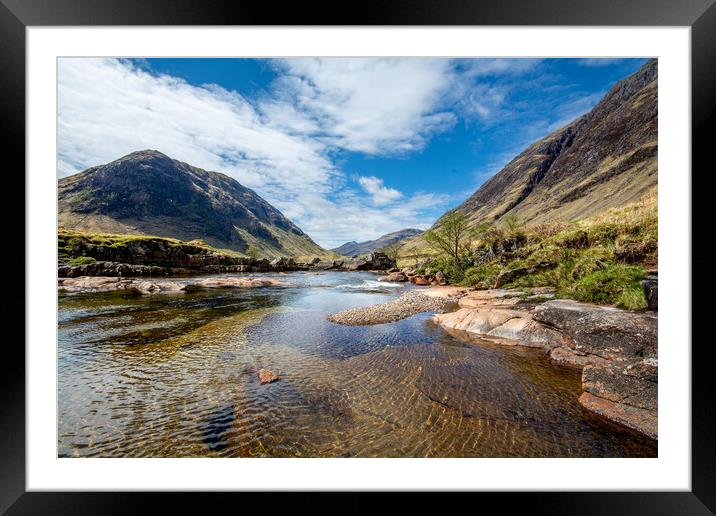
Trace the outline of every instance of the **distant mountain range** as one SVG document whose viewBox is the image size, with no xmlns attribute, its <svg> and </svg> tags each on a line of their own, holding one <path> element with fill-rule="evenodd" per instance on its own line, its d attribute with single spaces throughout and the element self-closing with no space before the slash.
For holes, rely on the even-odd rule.
<svg viewBox="0 0 716 516">
<path fill-rule="evenodd" d="M 352 241 L 330 250 L 344 256 L 352 256 L 369 253 L 383 248 L 389 245 L 402 240 L 421 234 L 424 231 L 417 229 L 405 229 L 386 234 L 375 240 L 360 242 Z"/>
<path fill-rule="evenodd" d="M 155 150 L 145 150 L 132 153 L 105 165 L 97 166 L 58 181 L 59 224 L 66 228 L 80 231 L 125 234 L 141 234 L 176 238 L 182 240 L 202 239 L 212 246 L 246 253 L 252 248 L 264 255 L 319 256 L 329 254 L 279 211 L 253 191 L 226 175 L 201 169 L 173 159 Z"/>
</svg>

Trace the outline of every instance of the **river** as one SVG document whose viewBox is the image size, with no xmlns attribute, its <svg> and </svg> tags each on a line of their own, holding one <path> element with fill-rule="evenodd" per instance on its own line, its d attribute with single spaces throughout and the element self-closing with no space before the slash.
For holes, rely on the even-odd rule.
<svg viewBox="0 0 716 516">
<path fill-rule="evenodd" d="M 59 295 L 58 396 L 58 457 L 656 457 L 657 444 L 624 431 L 593 416 L 579 406 L 580 372 L 552 365 L 542 351 L 475 339 L 468 343 L 452 337 L 423 314 L 394 323 L 361 327 L 340 326 L 325 319 L 332 312 L 388 301 L 415 286 L 379 283 L 374 274 L 366 272 L 299 272 L 275 276 L 292 286 L 249 289 L 224 289 L 145 295 L 123 292 Z M 281 375 L 278 382 L 260 385 L 255 371 L 268 367 Z"/>
</svg>

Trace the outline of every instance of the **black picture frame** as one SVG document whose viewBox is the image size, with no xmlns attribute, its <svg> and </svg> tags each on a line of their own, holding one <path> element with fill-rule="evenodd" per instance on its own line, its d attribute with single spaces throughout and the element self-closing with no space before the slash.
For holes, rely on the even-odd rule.
<svg viewBox="0 0 716 516">
<path fill-rule="evenodd" d="M 145 25 L 422 25 L 691 26 L 692 114 L 692 169 L 704 174 L 713 167 L 709 129 L 716 117 L 716 0 L 507 0 L 484 2 L 464 0 L 437 0 L 363 1 L 352 9 L 339 2 L 288 3 L 284 5 L 236 0 L 120 0 L 0 0 L 0 95 L 6 159 L 13 158 L 13 171 L 25 170 L 25 30 L 28 26 Z M 509 496 L 509 508 L 541 514 L 712 514 L 716 509 L 716 448 L 713 434 L 714 390 L 710 382 L 712 349 L 710 339 L 692 343 L 692 492 L 531 493 L 487 493 L 480 495 L 505 507 Z M 9 514 L 114 514 L 149 511 L 146 495 L 121 493 L 51 493 L 25 492 L 25 356 L 16 339 L 5 339 L 5 365 L 0 380 L 0 510 Z M 156 494 L 165 510 L 172 504 L 181 504 L 185 511 L 192 506 L 185 493 Z M 340 512 L 364 512 L 375 505 L 353 494 L 349 503 L 343 502 Z M 709 192 L 692 189 L 694 206 Z M 706 269 L 706 263 L 692 258 L 692 270 Z M 693 180 L 694 172 L 684 170 L 684 181 Z M 25 183 L 18 182 L 16 198 Z M 421 495 L 412 500 L 423 505 Z M 270 504 L 280 503 L 272 495 Z"/>
</svg>

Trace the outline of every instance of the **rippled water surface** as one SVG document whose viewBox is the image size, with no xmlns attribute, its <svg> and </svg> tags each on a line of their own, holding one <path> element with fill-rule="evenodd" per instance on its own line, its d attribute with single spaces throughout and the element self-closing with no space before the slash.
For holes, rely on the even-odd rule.
<svg viewBox="0 0 716 516">
<path fill-rule="evenodd" d="M 411 286 L 377 283 L 372 273 L 327 272 L 280 275 L 290 288 L 208 290 L 200 292 L 145 295 L 114 293 L 59 295 L 59 456 L 142 457 L 210 456 L 215 457 L 589 457 L 656 456 L 656 444 L 612 427 L 585 412 L 576 401 L 580 392 L 580 373 L 551 365 L 540 351 L 473 339 L 472 343 L 458 340 L 431 322 L 429 313 L 389 324 L 349 328 L 326 321 L 327 314 L 343 309 L 379 303 L 399 295 Z M 278 371 L 280 381 L 260 386 L 255 372 L 262 367 Z"/>
</svg>

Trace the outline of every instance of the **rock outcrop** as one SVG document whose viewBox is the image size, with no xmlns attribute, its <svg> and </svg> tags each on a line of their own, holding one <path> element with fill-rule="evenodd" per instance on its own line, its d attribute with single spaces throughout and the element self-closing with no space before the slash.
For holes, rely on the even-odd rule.
<svg viewBox="0 0 716 516">
<path fill-rule="evenodd" d="M 653 311 L 658 311 L 658 275 L 648 275 L 642 282 L 643 287 L 645 296 L 649 309 Z"/>
<path fill-rule="evenodd" d="M 534 320 L 562 332 L 564 336 L 564 345 L 580 354 L 595 355 L 610 360 L 621 361 L 628 360 L 632 357 L 657 357 L 657 343 L 658 319 L 654 314 L 635 313 L 611 307 L 594 305 L 568 300 L 551 300 L 536 307 L 533 316 Z"/>
</svg>

